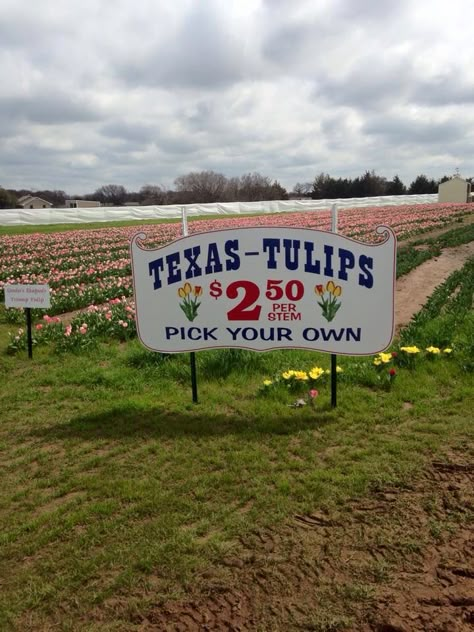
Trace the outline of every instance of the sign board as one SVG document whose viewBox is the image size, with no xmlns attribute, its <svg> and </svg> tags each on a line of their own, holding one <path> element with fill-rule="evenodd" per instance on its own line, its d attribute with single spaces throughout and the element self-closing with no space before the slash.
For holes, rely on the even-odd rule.
<svg viewBox="0 0 474 632">
<path fill-rule="evenodd" d="M 229 229 L 186 236 L 160 248 L 145 249 L 146 234 L 138 233 L 130 240 L 138 335 L 142 343 L 151 350 L 168 353 L 236 347 L 260 351 L 285 348 L 302 348 L 340 354 L 361 355 L 378 353 L 388 347 L 393 337 L 396 239 L 391 229 L 381 226 L 376 231 L 386 239 L 378 244 L 366 244 L 332 233 L 307 229 L 279 227 Z"/>
<path fill-rule="evenodd" d="M 8 308 L 33 308 L 42 309 L 50 307 L 50 290 L 48 285 L 33 285 L 8 284 L 4 286 L 5 298 L 5 306 Z"/>
</svg>

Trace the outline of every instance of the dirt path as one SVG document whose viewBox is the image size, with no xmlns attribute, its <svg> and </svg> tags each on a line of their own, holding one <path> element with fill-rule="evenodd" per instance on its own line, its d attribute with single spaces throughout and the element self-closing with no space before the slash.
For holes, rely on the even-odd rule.
<svg viewBox="0 0 474 632">
<path fill-rule="evenodd" d="M 141 631 L 180 632 L 216 631 L 223 632 L 289 632 L 302 630 L 327 631 L 345 630 L 358 632 L 472 632 L 474 623 L 474 466 L 465 455 L 450 454 L 447 461 L 432 463 L 430 468 L 407 489 L 389 488 L 374 493 L 368 498 L 351 503 L 338 513 L 295 516 L 291 523 L 278 530 L 268 530 L 242 540 L 239 552 L 199 579 L 203 594 L 187 601 L 157 605 L 137 620 Z"/>
<path fill-rule="evenodd" d="M 474 255 L 474 241 L 455 248 L 444 249 L 440 256 L 423 263 L 408 274 L 399 279 L 396 284 L 395 303 L 395 322 L 396 332 L 409 323 L 414 314 L 418 312 L 438 285 L 442 283 L 451 273 L 461 268 L 468 259 Z"/>
</svg>

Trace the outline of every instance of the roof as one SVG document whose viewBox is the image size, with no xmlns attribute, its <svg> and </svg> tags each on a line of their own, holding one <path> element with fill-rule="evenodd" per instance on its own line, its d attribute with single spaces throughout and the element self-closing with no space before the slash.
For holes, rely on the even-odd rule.
<svg viewBox="0 0 474 632">
<path fill-rule="evenodd" d="M 22 206 L 27 204 L 33 200 L 38 200 L 50 206 L 53 206 L 52 203 L 44 199 L 37 196 L 29 195 L 25 195 L 18 199 L 18 204 L 22 205 Z"/>
</svg>

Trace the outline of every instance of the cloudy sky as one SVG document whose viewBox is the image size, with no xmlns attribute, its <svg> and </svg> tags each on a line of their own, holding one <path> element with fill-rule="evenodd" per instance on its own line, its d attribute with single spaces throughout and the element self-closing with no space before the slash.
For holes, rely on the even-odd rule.
<svg viewBox="0 0 474 632">
<path fill-rule="evenodd" d="M 53 188 L 79 194 L 90 192 L 102 184 L 117 183 L 135 191 L 146 182 L 172 188 L 175 177 L 192 171 L 212 169 L 230 176 L 256 171 L 276 179 L 291 190 L 296 182 L 311 181 L 317 173 L 354 177 L 368 169 L 391 178 L 397 173 L 407 185 L 420 172 L 435 178 L 459 168 L 462 175 L 474 177 L 474 0 L 211 0 L 0 0 L 0 185 L 9 188 Z"/>
</svg>

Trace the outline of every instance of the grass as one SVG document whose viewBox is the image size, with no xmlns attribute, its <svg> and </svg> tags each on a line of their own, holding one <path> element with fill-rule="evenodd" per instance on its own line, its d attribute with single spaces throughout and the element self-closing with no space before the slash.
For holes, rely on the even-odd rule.
<svg viewBox="0 0 474 632">
<path fill-rule="evenodd" d="M 0 630 L 131 630 L 140 628 L 137 616 L 159 601 L 193 595 L 206 588 L 204 572 L 215 572 L 223 558 L 238 554 L 240 539 L 269 526 L 276 529 L 296 515 L 343 506 L 348 500 L 388 486 L 404 488 L 433 455 L 473 443 L 474 435 L 471 419 L 472 371 L 472 261 L 442 285 L 404 333 L 406 343 L 454 344 L 454 357 L 417 361 L 416 370 L 400 369 L 391 391 L 379 390 L 370 359 L 338 358 L 345 371 L 340 378 L 337 409 L 331 409 L 329 386 L 323 386 L 315 407 L 288 408 L 294 397 L 281 390 L 270 397 L 259 394 L 262 380 L 284 369 L 329 366 L 329 356 L 305 351 L 282 351 L 260 354 L 236 350 L 197 353 L 199 405 L 191 404 L 188 354 L 164 356 L 147 352 L 137 342 L 102 344 L 86 353 L 55 356 L 46 348 L 36 348 L 31 362 L 23 352 L 14 357 L 0 355 L 0 463 L 3 484 L 0 493 Z M 342 630 L 350 619 L 322 610 L 315 612 L 309 630 Z M 371 586 L 358 582 L 342 586 L 340 599 L 363 603 L 372 600 Z M 433 518 L 429 528 L 432 538 L 442 540 L 452 527 Z M 398 545 L 410 555 L 420 551 L 420 542 L 407 535 Z M 380 583 L 387 580 L 388 569 L 381 565 L 370 570 Z M 6 348 L 8 325 L 0 322 L 0 349 Z"/>
<path fill-rule="evenodd" d="M 2 375 L 0 445 L 3 483 L 0 495 L 1 570 L 0 627 L 6 629 L 36 629 L 48 623 L 60 623 L 62 629 L 78 629 L 92 612 L 107 613 L 115 599 L 124 602 L 119 622 L 106 618 L 99 629 L 130 629 L 133 613 L 160 599 L 179 597 L 199 588 L 201 574 L 238 549 L 239 539 L 249 532 L 285 522 L 292 515 L 338 505 L 375 487 L 404 485 L 430 454 L 472 436 L 467 398 L 468 377 L 455 362 L 441 361 L 434 372 L 429 362 L 421 363 L 415 374 L 400 371 L 395 388 L 390 393 L 341 381 L 338 409 L 330 409 L 328 386 L 318 400 L 316 408 L 289 409 L 289 397 L 270 399 L 257 396 L 261 379 L 277 369 L 329 362 L 326 356 L 301 351 L 258 354 L 243 351 L 198 353 L 199 405 L 191 405 L 188 356 L 163 357 L 148 353 L 135 342 L 105 345 L 87 354 L 56 357 L 38 349 L 32 362 L 23 356 L 0 358 Z M 0 326 L 0 344 L 7 328 Z M 407 411 L 406 400 L 414 405 Z"/>
</svg>

